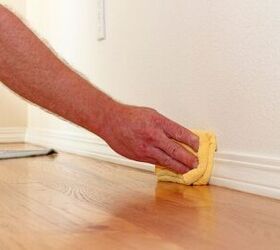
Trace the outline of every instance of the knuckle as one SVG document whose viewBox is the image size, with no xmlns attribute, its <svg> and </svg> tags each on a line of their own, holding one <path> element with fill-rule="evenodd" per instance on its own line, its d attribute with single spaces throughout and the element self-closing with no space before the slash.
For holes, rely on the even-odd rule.
<svg viewBox="0 0 280 250">
<path fill-rule="evenodd" d="M 159 113 L 154 109 L 149 107 L 145 107 L 144 109 L 145 115 L 149 117 L 151 119 L 153 119 L 159 117 Z"/>
<path fill-rule="evenodd" d="M 165 166 L 169 166 L 170 164 L 170 159 L 167 157 L 166 157 L 162 159 L 162 163 L 161 164 Z"/>
<path fill-rule="evenodd" d="M 149 107 L 147 108 L 146 108 L 149 112 L 153 114 L 157 114 L 158 113 L 156 109 Z"/>
<path fill-rule="evenodd" d="M 169 153 L 173 156 L 177 156 L 180 152 L 180 146 L 175 144 L 174 142 L 173 144 L 169 145 L 167 149 Z"/>
<path fill-rule="evenodd" d="M 145 138 L 148 140 L 150 140 L 154 138 L 155 134 L 153 130 L 149 129 L 146 131 Z"/>
<path fill-rule="evenodd" d="M 146 142 L 146 143 L 151 144 L 157 143 L 160 137 L 160 136 L 157 130 L 153 129 L 151 129 L 147 131 L 144 138 Z"/>
<path fill-rule="evenodd" d="M 176 136 L 175 140 L 176 138 L 180 139 L 186 136 L 186 132 L 182 129 L 177 129 L 175 133 L 175 138 Z"/>
<path fill-rule="evenodd" d="M 152 120 L 154 124 L 158 126 L 159 127 L 163 127 L 166 122 L 164 117 L 159 113 L 156 111 L 154 112 L 152 112 L 151 117 Z"/>
</svg>

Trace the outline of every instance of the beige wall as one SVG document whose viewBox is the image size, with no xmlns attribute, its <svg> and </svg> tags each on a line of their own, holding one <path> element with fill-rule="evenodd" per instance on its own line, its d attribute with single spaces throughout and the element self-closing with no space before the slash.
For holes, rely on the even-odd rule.
<svg viewBox="0 0 280 250">
<path fill-rule="evenodd" d="M 2 4 L 8 7 L 19 14 L 19 15 L 24 16 L 25 14 L 26 0 L 0 0 L 0 4 Z"/>
<path fill-rule="evenodd" d="M 0 127 L 25 127 L 27 124 L 27 103 L 17 96 L 4 86 L 1 82 L 0 85 Z M 0 4 L 4 4 L 21 16 L 24 17 L 25 13 L 25 0 L 0 0 Z"/>
<path fill-rule="evenodd" d="M 279 16 L 280 2 L 275 0 L 262 1 L 248 0 L 201 1 L 193 0 L 140 0 L 115 0 L 107 1 L 107 39 L 99 43 L 96 39 L 96 1 L 90 0 L 57 1 L 53 0 L 46 1 L 28 0 L 28 18 L 31 24 L 42 36 L 46 38 L 59 53 L 75 67 L 86 75 L 97 85 L 119 100 L 132 104 L 152 106 L 171 118 L 189 127 L 214 130 L 218 135 L 220 152 L 238 153 L 270 157 L 278 157 L 280 153 L 279 140 L 280 108 L 280 74 L 279 65 L 280 52 L 279 48 L 280 40 L 279 30 L 280 22 Z M 71 131 L 76 129 L 34 108 L 29 109 L 29 127 L 67 129 Z"/>
</svg>

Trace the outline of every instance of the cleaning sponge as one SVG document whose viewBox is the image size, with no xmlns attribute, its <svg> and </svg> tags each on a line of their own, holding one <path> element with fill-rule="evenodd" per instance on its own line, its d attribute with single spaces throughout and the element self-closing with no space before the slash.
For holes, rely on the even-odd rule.
<svg viewBox="0 0 280 250">
<path fill-rule="evenodd" d="M 217 148 L 216 138 L 214 134 L 210 132 L 202 131 L 192 131 L 199 136 L 200 140 L 200 144 L 199 149 L 197 153 L 192 150 L 189 146 L 182 144 L 186 149 L 191 152 L 199 158 L 199 164 L 197 168 L 191 170 L 185 174 L 178 174 L 167 169 L 167 168 L 160 166 L 156 166 L 155 171 L 159 181 L 166 181 L 179 183 L 187 185 L 208 185 L 213 166 L 214 160 L 214 154 Z"/>
</svg>

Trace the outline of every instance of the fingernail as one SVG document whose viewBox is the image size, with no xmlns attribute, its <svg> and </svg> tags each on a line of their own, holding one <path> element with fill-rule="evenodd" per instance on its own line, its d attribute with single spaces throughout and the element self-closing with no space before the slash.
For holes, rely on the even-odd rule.
<svg viewBox="0 0 280 250">
<path fill-rule="evenodd" d="M 192 166 L 193 168 L 197 168 L 199 164 L 198 158 L 197 160 L 196 158 L 193 162 Z"/>
<path fill-rule="evenodd" d="M 181 170 L 180 169 L 179 173 L 184 174 L 188 172 L 189 171 L 191 170 L 188 168 L 186 168 Z"/>
<path fill-rule="evenodd" d="M 194 148 L 194 149 L 198 150 L 199 146 L 199 137 L 196 135 L 192 135 L 191 138 L 191 143 Z"/>
</svg>

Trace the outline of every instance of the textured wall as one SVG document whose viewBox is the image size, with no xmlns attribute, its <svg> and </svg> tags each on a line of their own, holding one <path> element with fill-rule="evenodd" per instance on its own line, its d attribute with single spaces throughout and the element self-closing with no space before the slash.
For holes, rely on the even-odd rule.
<svg viewBox="0 0 280 250">
<path fill-rule="evenodd" d="M 171 118 L 189 127 L 211 129 L 219 135 L 219 151 L 274 157 L 278 157 L 280 152 L 279 142 L 280 132 L 279 128 L 280 118 L 280 86 L 279 82 L 280 74 L 280 37 L 279 33 L 280 21 L 279 11 L 280 1 L 230 0 L 219 1 L 171 0 L 113 0 L 107 1 L 107 40 L 98 43 L 95 32 L 96 2 L 91 0 L 57 1 L 53 0 L 45 1 L 39 4 L 37 0 L 28 0 L 28 17 L 32 26 L 51 43 L 54 48 L 71 64 L 86 75 L 97 85 L 119 100 L 132 104 L 152 106 Z M 30 127 L 59 128 L 75 129 L 36 109 L 30 108 Z"/>
<path fill-rule="evenodd" d="M 27 104 L 21 99 L 0 83 L 0 127 L 25 127 L 27 124 Z M 25 0 L 0 0 L 0 3 L 6 5 L 18 14 L 24 18 L 25 12 Z"/>
</svg>

